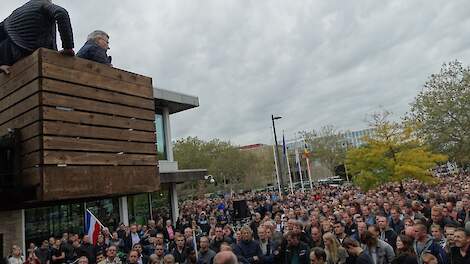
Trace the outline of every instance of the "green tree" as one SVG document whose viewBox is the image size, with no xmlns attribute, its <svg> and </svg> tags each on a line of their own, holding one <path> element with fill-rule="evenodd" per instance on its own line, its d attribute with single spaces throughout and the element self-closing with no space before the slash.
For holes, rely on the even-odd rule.
<svg viewBox="0 0 470 264">
<path fill-rule="evenodd" d="M 340 132 L 336 130 L 333 126 L 329 125 L 321 128 L 320 130 L 314 130 L 306 132 L 302 132 L 304 138 L 310 150 L 312 158 L 317 160 L 330 171 L 332 175 L 335 175 L 335 168 L 340 165 L 344 163 L 346 155 L 346 148 L 342 146 L 343 139 L 344 139 Z"/>
<path fill-rule="evenodd" d="M 432 153 L 424 143 L 416 134 L 412 124 L 408 123 L 399 124 L 388 120 L 389 113 L 386 112 L 378 114 L 374 114 L 370 125 L 375 129 L 375 134 L 371 137 L 365 137 L 366 144 L 359 148 L 351 149 L 347 152 L 347 164 L 349 172 L 353 175 L 353 179 L 355 183 L 365 190 L 368 190 L 388 182 L 399 182 L 406 179 L 413 178 L 428 183 L 434 183 L 436 180 L 433 176 L 430 170 L 439 163 L 447 160 L 446 156 Z"/>
<path fill-rule="evenodd" d="M 222 190 L 226 186 L 228 191 L 230 187 L 234 188 L 254 188 L 257 182 L 256 179 L 264 175 L 269 175 L 272 171 L 272 162 L 270 168 L 266 165 L 271 159 L 266 159 L 262 156 L 256 155 L 250 152 L 240 150 L 229 142 L 222 141 L 218 139 L 214 139 L 209 141 L 204 141 L 196 137 L 189 137 L 187 138 L 178 140 L 175 144 L 173 149 L 175 158 L 178 162 L 181 169 L 208 169 L 208 174 L 213 175 L 216 181 L 216 185 L 205 185 L 206 191 L 211 192 L 218 190 Z M 187 187 L 194 189 L 198 184 L 194 182 L 186 184 Z M 227 184 L 224 184 L 224 179 Z"/>
<path fill-rule="evenodd" d="M 417 124 L 417 131 L 421 137 L 425 139 L 435 151 L 447 154 L 453 160 L 463 165 L 470 163 L 470 67 L 464 67 L 459 61 L 454 61 L 443 65 L 439 73 L 433 74 L 425 84 L 422 90 L 415 99 L 412 104 L 411 113 L 407 118 Z"/>
</svg>

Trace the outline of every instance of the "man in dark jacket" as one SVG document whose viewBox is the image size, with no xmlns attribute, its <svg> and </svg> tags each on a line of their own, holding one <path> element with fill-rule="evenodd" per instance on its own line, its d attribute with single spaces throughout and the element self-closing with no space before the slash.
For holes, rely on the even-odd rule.
<svg viewBox="0 0 470 264">
<path fill-rule="evenodd" d="M 470 233 L 461 228 L 457 228 L 454 233 L 454 237 L 455 247 L 452 247 L 451 250 L 450 255 L 449 253 L 450 264 L 459 264 L 470 263 Z"/>
<path fill-rule="evenodd" d="M 111 66 L 111 61 L 112 61 L 111 57 L 107 55 L 107 51 L 109 48 L 109 35 L 103 31 L 97 30 L 88 35 L 87 41 L 77 54 L 78 57 L 104 64 Z"/>
<path fill-rule="evenodd" d="M 287 243 L 285 243 L 285 248 L 281 249 L 278 259 L 278 263 L 284 263 L 289 264 L 293 263 L 306 264 L 310 263 L 309 254 L 309 249 L 308 245 L 300 241 L 300 233 L 291 231 L 286 234 Z"/>
<path fill-rule="evenodd" d="M 70 19 L 67 11 L 58 5 L 52 4 L 51 0 L 31 0 L 17 9 L 0 24 L 0 72 L 9 73 L 9 67 L 22 58 L 30 54 L 39 48 L 45 48 L 57 50 L 56 37 L 56 24 L 58 25 L 58 29 L 61 37 L 63 49 L 61 52 L 64 55 L 74 56 L 74 47 L 73 34 Z"/>
<path fill-rule="evenodd" d="M 243 226 L 240 231 L 242 240 L 238 244 L 234 245 L 233 251 L 237 256 L 239 258 L 239 262 L 244 263 L 250 264 L 255 263 L 261 263 L 262 253 L 261 248 L 258 242 L 253 239 L 253 232 L 249 226 Z"/>
</svg>

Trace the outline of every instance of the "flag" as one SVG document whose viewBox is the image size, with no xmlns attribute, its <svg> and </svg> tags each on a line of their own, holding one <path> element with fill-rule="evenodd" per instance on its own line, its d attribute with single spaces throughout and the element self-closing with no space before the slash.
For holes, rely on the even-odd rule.
<svg viewBox="0 0 470 264">
<path fill-rule="evenodd" d="M 283 153 L 284 157 L 287 157 L 287 149 L 285 141 L 285 137 L 283 133 L 283 139 L 282 137 L 283 143 Z"/>
<path fill-rule="evenodd" d="M 85 220 L 85 234 L 87 234 L 89 238 L 93 245 L 96 245 L 99 236 L 102 230 L 103 226 L 97 218 L 87 209 L 86 211 Z"/>
<path fill-rule="evenodd" d="M 310 152 L 308 150 L 307 144 L 304 144 L 304 148 L 303 157 L 306 159 L 308 159 L 310 155 Z"/>
</svg>

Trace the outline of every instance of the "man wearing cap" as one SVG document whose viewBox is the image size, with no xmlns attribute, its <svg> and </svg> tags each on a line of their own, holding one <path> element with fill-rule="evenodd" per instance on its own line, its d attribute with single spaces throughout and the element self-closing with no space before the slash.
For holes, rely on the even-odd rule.
<svg viewBox="0 0 470 264">
<path fill-rule="evenodd" d="M 63 50 L 62 49 L 61 54 L 70 56 L 74 56 L 74 44 L 72 28 L 68 12 L 63 8 L 57 5 L 53 4 L 51 0 L 31 0 L 17 9 L 0 24 L 0 71 L 9 74 L 9 67 L 22 58 L 27 56 L 39 48 L 45 48 L 57 50 L 56 37 L 56 24 L 61 37 Z"/>
</svg>

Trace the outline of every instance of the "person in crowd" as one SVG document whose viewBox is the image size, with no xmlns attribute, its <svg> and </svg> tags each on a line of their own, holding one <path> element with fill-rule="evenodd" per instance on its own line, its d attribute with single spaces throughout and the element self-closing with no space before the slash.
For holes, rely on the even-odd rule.
<svg viewBox="0 0 470 264">
<path fill-rule="evenodd" d="M 323 248 L 317 247 L 316 247 L 312 249 L 310 253 L 310 264 L 323 264 L 327 263 L 327 257 L 326 253 Z"/>
<path fill-rule="evenodd" d="M 174 256 L 170 254 L 168 254 L 164 256 L 163 260 L 163 264 L 174 264 L 176 263 L 175 260 Z"/>
<path fill-rule="evenodd" d="M 437 257 L 432 254 L 427 252 L 423 254 L 422 257 L 423 264 L 437 264 L 439 263 Z"/>
<path fill-rule="evenodd" d="M 112 232 L 112 235 L 109 243 L 110 247 L 111 245 L 115 246 L 118 250 L 119 251 L 124 251 L 125 246 L 124 243 L 123 239 L 119 238 L 118 232 L 114 231 L 116 232 Z"/>
<path fill-rule="evenodd" d="M 377 216 L 377 224 L 380 230 L 380 234 L 379 238 L 384 241 L 391 245 L 394 249 L 395 251 L 396 247 L 397 233 L 391 228 L 389 226 L 388 220 L 386 216 Z"/>
<path fill-rule="evenodd" d="M 464 264 L 470 263 L 470 232 L 466 232 L 463 228 L 457 228 L 454 232 L 454 240 L 455 246 L 451 248 L 451 250 L 449 256 L 449 263 L 452 264 Z"/>
<path fill-rule="evenodd" d="M 233 250 L 234 252 L 242 263 L 260 263 L 262 256 L 263 255 L 258 241 L 253 240 L 253 232 L 249 226 L 245 225 L 240 229 L 241 235 L 241 241 L 233 246 Z"/>
<path fill-rule="evenodd" d="M 50 262 L 53 264 L 60 264 L 65 263 L 65 252 L 62 250 L 61 245 L 61 240 L 55 240 L 54 243 L 50 249 L 50 258 L 51 256 Z"/>
<path fill-rule="evenodd" d="M 390 219 L 389 223 L 390 227 L 394 230 L 396 234 L 400 234 L 404 229 L 405 228 L 403 220 L 401 218 L 402 216 L 400 212 L 400 208 L 397 206 L 390 208 Z"/>
<path fill-rule="evenodd" d="M 443 215 L 443 210 L 445 209 L 441 206 L 437 205 L 431 209 L 431 220 L 429 223 L 429 225 L 435 224 L 440 226 L 442 229 L 444 228 L 446 224 L 453 224 L 456 222 L 453 222 L 450 218 Z"/>
<path fill-rule="evenodd" d="M 211 264 L 213 259 L 216 254 L 216 252 L 209 248 L 209 241 L 208 237 L 204 236 L 199 239 L 200 247 L 198 254 L 198 264 Z"/>
<path fill-rule="evenodd" d="M 443 264 L 447 263 L 447 259 L 446 255 L 444 251 L 440 245 L 434 242 L 433 238 L 427 233 L 427 228 L 425 224 L 421 223 L 417 223 L 414 227 L 415 233 L 415 241 L 413 246 L 416 254 L 418 258 L 418 263 L 423 264 L 424 260 L 423 261 L 423 256 L 425 253 L 429 253 L 435 256 L 439 264 Z"/>
<path fill-rule="evenodd" d="M 224 238 L 224 234 L 223 227 L 221 226 L 216 226 L 215 229 L 215 235 L 210 244 L 210 249 L 217 253 L 219 252 L 220 246 L 223 242 L 229 242 Z"/>
<path fill-rule="evenodd" d="M 233 252 L 229 251 L 219 251 L 221 252 L 217 253 L 213 260 L 213 264 L 237 264 L 239 263 L 236 256 Z"/>
<path fill-rule="evenodd" d="M 374 264 L 374 262 L 370 256 L 363 250 L 358 241 L 351 238 L 346 238 L 343 242 L 343 247 L 347 250 L 349 257 L 348 263 L 361 264 Z"/>
<path fill-rule="evenodd" d="M 19 246 L 15 245 L 13 245 L 10 252 L 11 256 L 8 259 L 8 263 L 11 264 L 23 264 L 25 261 L 24 257 L 22 256 L 21 249 Z"/>
<path fill-rule="evenodd" d="M 95 255 L 99 252 L 105 252 L 107 247 L 109 247 L 105 244 L 105 240 L 104 235 L 100 234 L 98 237 L 96 245 L 94 245 L 94 255 L 97 256 Z"/>
<path fill-rule="evenodd" d="M 185 239 L 183 235 L 179 234 L 175 236 L 176 246 L 172 252 L 172 254 L 175 258 L 176 263 L 184 263 L 186 260 L 187 256 L 187 252 Z M 161 244 L 161 246 L 163 250 L 163 246 Z"/>
<path fill-rule="evenodd" d="M 37 257 L 40 263 L 41 264 L 49 264 L 50 260 L 50 255 L 49 242 L 48 240 L 44 240 L 41 245 L 41 247 L 40 247 L 35 250 L 35 254 Z"/>
<path fill-rule="evenodd" d="M 312 228 L 311 226 L 310 237 L 311 238 L 309 244 L 310 248 L 321 247 L 319 248 L 324 248 L 323 235 L 319 227 L 313 226 Z"/>
<path fill-rule="evenodd" d="M 171 243 L 174 240 L 175 236 L 176 229 L 175 228 L 172 224 L 172 222 L 169 218 L 166 222 L 166 223 L 165 227 L 163 231 L 165 241 L 167 241 Z"/>
<path fill-rule="evenodd" d="M 112 61 L 111 57 L 106 54 L 109 49 L 109 36 L 106 32 L 99 30 L 95 30 L 88 35 L 87 40 L 83 47 L 78 51 L 77 55 L 78 57 L 97 62 L 102 64 L 111 65 Z"/>
<path fill-rule="evenodd" d="M 446 240 L 446 244 L 445 249 L 444 247 L 446 253 L 449 254 L 452 247 L 455 246 L 454 243 L 454 233 L 456 228 L 455 225 L 451 224 L 447 224 L 444 228 L 444 235 Z"/>
<path fill-rule="evenodd" d="M 274 254 L 278 249 L 277 250 L 277 245 L 271 240 L 269 238 L 267 234 L 267 230 L 268 230 L 265 225 L 261 225 L 258 229 L 259 242 L 262 254 L 261 261 L 261 263 L 270 264 L 270 263 L 274 263 L 275 254 Z"/>
<path fill-rule="evenodd" d="M 74 56 L 74 43 L 71 23 L 68 12 L 63 8 L 57 5 L 53 4 L 51 0 L 31 0 L 26 3 L 17 9 L 0 24 L 0 71 L 9 74 L 10 66 L 24 57 L 26 57 L 39 48 L 57 49 L 56 38 L 56 26 L 58 26 L 63 48 L 61 54 L 70 56 Z"/>
<path fill-rule="evenodd" d="M 342 264 L 346 263 L 346 258 L 347 260 L 348 255 L 346 251 L 341 245 L 338 241 L 338 239 L 332 233 L 328 232 L 323 235 L 323 239 L 325 244 L 325 250 L 327 257 L 327 263 L 330 264 Z"/>
<path fill-rule="evenodd" d="M 413 238 L 410 237 L 403 234 L 402 234 L 397 237 L 396 246 L 396 255 L 394 259 L 392 260 L 392 264 L 417 264 L 417 258 L 414 251 L 413 246 Z"/>
<path fill-rule="evenodd" d="M 135 224 L 131 224 L 128 232 L 127 230 L 124 239 L 125 251 L 128 252 L 132 249 L 133 245 L 141 242 L 141 237 L 138 231 L 137 225 Z"/>
<path fill-rule="evenodd" d="M 147 264 L 148 262 L 148 258 L 147 256 L 143 254 L 143 248 L 141 244 L 139 243 L 136 244 L 135 243 L 132 249 L 138 253 L 138 258 L 137 260 L 138 264 Z"/>
<path fill-rule="evenodd" d="M 334 224 L 334 234 L 339 242 L 340 243 L 348 236 L 345 232 L 345 226 L 343 222 L 339 221 Z"/>
<path fill-rule="evenodd" d="M 257 232 L 258 228 L 261 224 L 261 215 L 260 213 L 256 213 L 255 212 L 253 221 L 251 222 L 249 227 L 253 230 L 253 237 L 254 239 L 258 239 L 258 235 Z"/>
<path fill-rule="evenodd" d="M 447 242 L 443 234 L 443 229 L 441 229 L 440 225 L 434 224 L 432 224 L 429 229 L 430 229 L 431 236 L 433 237 L 434 241 L 440 245 L 444 250 Z"/>
<path fill-rule="evenodd" d="M 86 256 L 88 259 L 90 263 L 95 263 L 95 250 L 93 244 L 91 243 L 88 235 L 83 235 L 82 240 L 82 242 L 79 248 L 79 255 L 82 256 Z"/>
<path fill-rule="evenodd" d="M 137 251 L 133 250 L 131 250 L 128 255 L 127 264 L 138 264 L 139 253 Z"/>
<path fill-rule="evenodd" d="M 284 246 L 280 249 L 279 256 L 277 257 L 280 263 L 292 263 L 305 264 L 310 263 L 309 256 L 309 249 L 308 245 L 300 241 L 300 234 L 296 232 L 290 231 L 285 235 L 286 242 Z"/>
<path fill-rule="evenodd" d="M 80 264 L 88 264 L 89 262 L 88 258 L 86 256 L 82 256 L 78 259 L 77 263 Z"/>
<path fill-rule="evenodd" d="M 117 257 L 117 248 L 114 246 L 109 246 L 106 251 L 106 258 L 98 264 L 122 264 L 122 263 L 119 257 Z"/>
<path fill-rule="evenodd" d="M 389 264 L 395 258 L 395 254 L 393 248 L 389 244 L 382 240 L 378 239 L 379 233 L 379 229 L 377 225 L 371 225 L 366 232 L 364 240 L 365 244 L 364 250 L 370 255 L 373 260 L 375 264 Z"/>
</svg>

